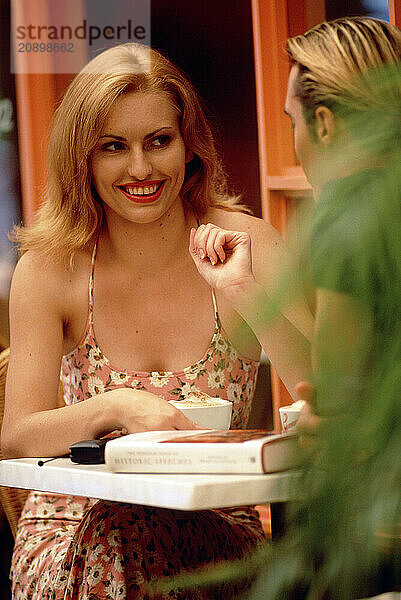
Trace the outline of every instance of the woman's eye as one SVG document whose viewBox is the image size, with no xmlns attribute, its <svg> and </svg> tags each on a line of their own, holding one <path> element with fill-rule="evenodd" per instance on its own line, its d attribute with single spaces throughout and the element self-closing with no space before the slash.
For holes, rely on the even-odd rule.
<svg viewBox="0 0 401 600">
<path fill-rule="evenodd" d="M 156 137 L 151 140 L 151 146 L 159 148 L 159 147 L 163 147 L 167 145 L 168 144 L 170 140 L 170 136 L 166 135 L 161 135 Z"/>
<path fill-rule="evenodd" d="M 123 144 L 120 142 L 115 141 L 113 142 L 109 142 L 105 144 L 102 146 L 102 150 L 114 152 L 122 149 L 123 148 Z"/>
</svg>

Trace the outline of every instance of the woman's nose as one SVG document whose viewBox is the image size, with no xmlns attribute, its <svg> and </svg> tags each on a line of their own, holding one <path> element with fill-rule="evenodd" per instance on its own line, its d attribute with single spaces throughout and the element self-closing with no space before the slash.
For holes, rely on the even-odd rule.
<svg viewBox="0 0 401 600">
<path fill-rule="evenodd" d="M 129 160 L 127 170 L 129 175 L 134 178 L 140 180 L 146 179 L 150 175 L 152 171 L 152 166 L 147 153 L 142 150 L 144 149 L 133 149 L 129 154 Z"/>
</svg>

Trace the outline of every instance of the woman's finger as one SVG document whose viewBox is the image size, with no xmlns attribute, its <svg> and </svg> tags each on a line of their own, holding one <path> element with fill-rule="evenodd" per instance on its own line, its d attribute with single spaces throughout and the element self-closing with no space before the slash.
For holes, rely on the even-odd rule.
<svg viewBox="0 0 401 600">
<path fill-rule="evenodd" d="M 225 263 L 224 262 L 226 258 L 225 246 L 226 242 L 226 232 L 222 230 L 219 230 L 216 236 L 215 243 L 215 251 L 220 260 L 221 263 Z"/>
<path fill-rule="evenodd" d="M 217 251 L 218 248 L 221 254 L 222 247 L 216 248 L 218 245 L 217 241 L 219 234 L 221 234 L 221 230 L 216 227 L 211 227 L 208 231 L 208 235 L 206 239 L 206 253 L 212 265 L 215 265 L 218 261 L 221 255 Z M 221 235 L 220 236 L 220 247 L 221 245 Z"/>
<path fill-rule="evenodd" d="M 194 236 L 194 250 L 198 255 L 202 259 L 206 258 L 207 253 L 206 252 L 206 244 L 209 230 L 206 226 L 202 224 L 196 230 Z"/>
<path fill-rule="evenodd" d="M 192 251 L 197 253 L 203 259 L 207 257 L 214 266 L 219 260 L 223 263 L 226 258 L 225 246 L 228 240 L 234 233 L 222 229 L 214 224 L 209 223 L 206 225 L 201 225 L 192 236 Z"/>
</svg>

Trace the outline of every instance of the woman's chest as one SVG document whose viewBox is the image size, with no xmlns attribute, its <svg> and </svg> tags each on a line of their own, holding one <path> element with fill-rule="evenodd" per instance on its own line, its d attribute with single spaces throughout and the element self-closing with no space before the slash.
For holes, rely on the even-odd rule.
<svg viewBox="0 0 401 600">
<path fill-rule="evenodd" d="M 161 371 L 182 369 L 199 360 L 206 352 L 211 342 L 216 325 L 216 320 L 211 289 L 201 281 L 191 278 L 186 281 L 179 277 L 172 279 L 168 277 L 127 279 L 115 277 L 111 280 L 98 275 L 93 283 L 91 294 L 84 293 L 81 288 L 72 293 L 74 300 L 70 306 L 70 314 L 65 332 L 65 354 L 74 349 L 90 326 L 97 345 L 112 364 L 126 369 L 144 371 Z"/>
<path fill-rule="evenodd" d="M 113 294 L 112 298 L 108 295 L 98 293 L 93 312 L 94 335 L 98 344 L 109 359 L 115 364 L 125 364 L 128 368 L 143 371 L 170 371 L 182 369 L 200 360 L 208 349 L 215 329 L 216 323 L 211 290 L 207 286 L 199 285 L 193 282 L 187 286 L 171 282 L 160 283 L 156 285 L 141 285 L 125 288 L 119 295 Z"/>
<path fill-rule="evenodd" d="M 64 340 L 64 355 L 73 350 L 83 338 L 90 326 L 96 344 L 112 365 L 123 369 L 145 371 L 174 371 L 185 368 L 201 360 L 210 347 L 217 324 L 217 310 L 226 335 L 240 355 L 258 360 L 260 348 L 256 339 L 242 320 L 221 297 L 215 298 L 211 289 L 193 269 L 157 274 L 137 270 L 134 276 L 116 272 L 108 273 L 96 268 L 93 279 L 78 278 L 72 282 Z"/>
</svg>

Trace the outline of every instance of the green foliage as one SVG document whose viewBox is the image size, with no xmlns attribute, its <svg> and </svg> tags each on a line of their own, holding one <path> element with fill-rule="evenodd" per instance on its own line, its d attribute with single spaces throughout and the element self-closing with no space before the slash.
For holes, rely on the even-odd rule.
<svg viewBox="0 0 401 600">
<path fill-rule="evenodd" d="M 401 72 L 398 66 L 372 74 L 371 84 L 375 89 L 378 104 L 343 116 L 347 130 L 352 132 L 351 146 L 339 149 L 337 173 L 345 165 L 351 165 L 352 175 L 331 183 L 323 190 L 316 209 L 312 231 L 312 270 L 319 286 L 351 297 L 360 317 L 355 343 L 349 353 L 342 342 L 341 318 L 334 329 L 322 327 L 315 380 L 316 392 L 316 412 L 323 417 L 321 426 L 312 444 L 303 454 L 303 474 L 297 494 L 298 501 L 293 509 L 287 535 L 276 547 L 274 557 L 266 566 L 266 571 L 249 598 L 283 600 L 296 585 L 304 585 L 307 599 L 322 599 L 327 592 L 330 598 L 345 600 L 388 590 L 400 587 L 401 556 L 401 183 Z M 330 361 L 319 361 L 319 356 L 330 357 Z M 353 361 L 352 371 L 346 361 Z"/>
</svg>

